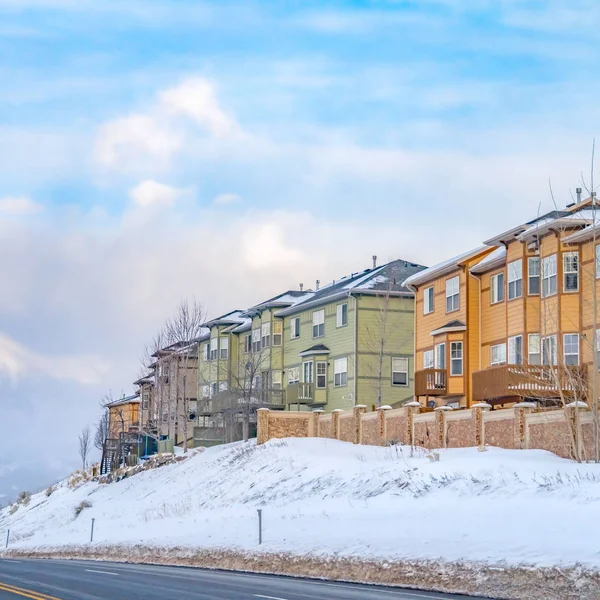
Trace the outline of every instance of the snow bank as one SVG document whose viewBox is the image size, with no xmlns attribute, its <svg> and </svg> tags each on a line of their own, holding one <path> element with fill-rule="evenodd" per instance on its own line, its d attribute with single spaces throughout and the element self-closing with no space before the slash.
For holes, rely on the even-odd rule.
<svg viewBox="0 0 600 600">
<path fill-rule="evenodd" d="M 515 451 L 490 448 L 485 453 L 474 449 L 441 450 L 439 462 L 430 460 L 427 452 L 398 446 L 378 448 L 322 439 L 273 440 L 259 447 L 252 442 L 211 448 L 181 463 L 147 471 L 113 484 L 86 483 L 74 490 L 62 482 L 48 498 L 43 491 L 11 514 L 10 506 L 0 512 L 0 533 L 11 528 L 11 549 L 28 550 L 81 546 L 89 541 L 91 518 L 95 518 L 94 546 L 135 545 L 211 550 L 222 549 L 330 557 L 423 561 L 474 561 L 509 565 L 566 566 L 578 564 L 594 570 L 600 566 L 600 526 L 593 515 L 600 507 L 600 465 L 583 465 L 564 460 L 542 450 Z M 258 547 L 257 508 L 263 508 L 263 546 Z M 91 504 L 76 517 L 76 510 L 85 500 Z"/>
</svg>

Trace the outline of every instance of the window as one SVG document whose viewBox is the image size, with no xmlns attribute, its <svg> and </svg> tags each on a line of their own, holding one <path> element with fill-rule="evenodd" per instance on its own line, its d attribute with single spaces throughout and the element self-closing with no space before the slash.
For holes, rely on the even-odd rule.
<svg viewBox="0 0 600 600">
<path fill-rule="evenodd" d="M 522 296 L 522 259 L 508 263 L 508 299 L 511 300 Z"/>
<path fill-rule="evenodd" d="M 459 276 L 446 280 L 446 311 L 447 313 L 455 311 L 459 309 Z"/>
<path fill-rule="evenodd" d="M 510 337 L 508 339 L 508 364 L 517 365 L 522 364 L 523 360 L 523 339 L 521 335 Z"/>
<path fill-rule="evenodd" d="M 321 389 L 325 389 L 327 385 L 327 362 L 323 361 L 316 361 L 316 388 Z"/>
<path fill-rule="evenodd" d="M 491 302 L 492 304 L 504 301 L 504 274 L 502 273 L 491 276 Z"/>
<path fill-rule="evenodd" d="M 334 361 L 334 386 L 338 387 L 347 385 L 347 358 L 341 358 Z"/>
<path fill-rule="evenodd" d="M 298 367 L 293 367 L 288 369 L 288 384 L 294 384 L 299 382 L 300 368 Z"/>
<path fill-rule="evenodd" d="M 261 347 L 261 329 L 257 328 L 252 330 L 252 352 L 256 353 L 260 351 Z"/>
<path fill-rule="evenodd" d="M 557 340 L 555 335 L 542 338 L 542 361 L 544 365 L 557 365 Z"/>
<path fill-rule="evenodd" d="M 336 312 L 336 327 L 342 327 L 348 325 L 348 307 L 347 303 L 337 305 Z"/>
<path fill-rule="evenodd" d="M 300 337 L 300 319 L 301 318 L 298 317 L 291 319 L 290 328 L 290 338 L 293 339 Z"/>
<path fill-rule="evenodd" d="M 262 345 L 261 343 L 262 348 L 266 348 L 270 346 L 271 323 L 267 322 L 262 324 Z"/>
<path fill-rule="evenodd" d="M 283 321 L 273 321 L 273 346 L 282 346 L 283 328 Z"/>
<path fill-rule="evenodd" d="M 218 357 L 218 338 L 215 337 L 210 339 L 210 360 L 216 360 Z"/>
<path fill-rule="evenodd" d="M 434 351 L 432 350 L 428 350 L 423 352 L 423 369 L 427 369 L 435 367 L 434 366 Z"/>
<path fill-rule="evenodd" d="M 506 364 L 506 344 L 499 344 L 497 345 L 491 346 L 491 365 Z"/>
<path fill-rule="evenodd" d="M 271 372 L 271 374 L 272 388 L 278 390 L 282 389 L 282 371 L 278 370 L 275 370 Z"/>
<path fill-rule="evenodd" d="M 396 357 L 392 357 L 392 385 L 397 386 L 408 386 L 408 358 Z"/>
<path fill-rule="evenodd" d="M 539 257 L 529 257 L 528 260 L 528 295 L 538 295 L 540 291 L 540 261 Z"/>
<path fill-rule="evenodd" d="M 306 383 L 313 383 L 313 362 L 311 361 L 309 362 L 304 362 L 303 365 L 303 382 Z"/>
<path fill-rule="evenodd" d="M 324 309 L 313 312 L 313 338 L 324 337 Z"/>
<path fill-rule="evenodd" d="M 557 291 L 557 267 L 556 254 L 549 256 L 542 259 L 542 293 L 543 297 L 554 295 Z"/>
<path fill-rule="evenodd" d="M 432 286 L 424 289 L 424 314 L 431 314 L 434 310 L 434 287 Z"/>
<path fill-rule="evenodd" d="M 595 249 L 596 263 L 596 270 L 595 268 L 596 274 L 596 278 L 600 278 L 600 244 L 598 244 Z"/>
<path fill-rule="evenodd" d="M 446 369 L 445 354 L 445 343 L 440 343 L 435 346 L 434 368 L 439 369 Z"/>
<path fill-rule="evenodd" d="M 578 292 L 578 269 L 579 257 L 577 252 L 565 252 L 563 255 L 563 292 Z"/>
<path fill-rule="evenodd" d="M 229 339 L 225 337 L 221 337 L 220 340 L 220 358 L 225 361 L 228 357 L 228 345 Z"/>
<path fill-rule="evenodd" d="M 228 382 L 226 381 L 220 381 L 219 384 L 219 392 L 227 391 L 228 387 Z"/>
<path fill-rule="evenodd" d="M 215 396 L 218 392 L 218 383 L 216 382 L 212 382 L 210 385 L 210 393 L 211 397 Z"/>
<path fill-rule="evenodd" d="M 450 348 L 451 360 L 450 365 L 451 369 L 450 374 L 453 376 L 459 376 L 463 375 L 463 344 L 460 340 L 456 342 L 450 342 Z"/>
<path fill-rule="evenodd" d="M 209 343 L 205 343 L 207 344 L 203 345 L 203 357 L 204 361 L 209 361 L 210 359 L 210 345 Z"/>
<path fill-rule="evenodd" d="M 579 365 L 579 334 L 564 334 L 563 339 L 563 352 L 565 365 L 575 366 Z"/>
<path fill-rule="evenodd" d="M 528 363 L 531 365 L 541 365 L 541 353 L 540 334 L 528 334 Z"/>
<path fill-rule="evenodd" d="M 250 353 L 252 349 L 252 336 L 251 334 L 247 334 L 244 338 L 244 352 L 246 353 Z"/>
<path fill-rule="evenodd" d="M 202 397 L 205 398 L 210 398 L 210 386 L 208 385 L 203 385 L 202 388 Z"/>
</svg>

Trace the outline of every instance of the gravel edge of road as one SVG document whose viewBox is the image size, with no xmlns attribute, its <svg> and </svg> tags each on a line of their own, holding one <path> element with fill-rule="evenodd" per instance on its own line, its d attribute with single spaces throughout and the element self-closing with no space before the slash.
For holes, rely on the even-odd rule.
<svg viewBox="0 0 600 600">
<path fill-rule="evenodd" d="M 496 600 L 597 600 L 600 596 L 600 572 L 579 566 L 567 567 L 539 567 L 496 564 L 413 560 L 409 561 L 362 560 L 354 558 L 261 552 L 252 553 L 229 550 L 197 550 L 183 547 L 157 548 L 139 545 L 123 546 L 92 545 L 54 548 L 16 549 L 0 552 L 0 557 L 110 561 L 120 563 L 148 564 L 193 567 L 351 582 L 403 587 L 426 591 L 483 596 Z"/>
</svg>

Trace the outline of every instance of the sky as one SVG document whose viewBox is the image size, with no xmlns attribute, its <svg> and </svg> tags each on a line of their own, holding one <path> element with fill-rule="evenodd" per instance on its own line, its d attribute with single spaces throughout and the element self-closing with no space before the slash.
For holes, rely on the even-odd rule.
<svg viewBox="0 0 600 600">
<path fill-rule="evenodd" d="M 475 246 L 496 233 L 553 208 L 552 191 L 557 205 L 569 204 L 582 177 L 589 180 L 592 145 L 600 112 L 596 34 L 600 20 L 600 5 L 594 0 L 547 1 L 475 0 L 269 1 L 103 0 L 0 0 L 0 319 L 0 499 L 55 481 L 78 465 L 77 436 L 84 426 L 97 420 L 102 395 L 129 393 L 139 373 L 143 347 L 181 299 L 194 297 L 203 302 L 209 317 L 251 305 L 302 283 L 309 287 L 369 267 L 374 253 L 381 262 L 401 257 L 428 266 Z"/>
</svg>

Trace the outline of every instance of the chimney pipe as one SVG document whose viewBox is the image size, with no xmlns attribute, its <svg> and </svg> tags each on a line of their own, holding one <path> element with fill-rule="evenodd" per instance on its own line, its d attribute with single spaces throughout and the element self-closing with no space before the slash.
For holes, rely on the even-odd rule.
<svg viewBox="0 0 600 600">
<path fill-rule="evenodd" d="M 372 256 L 373 264 L 373 268 L 374 270 L 377 266 L 377 256 L 375 255 Z"/>
<path fill-rule="evenodd" d="M 316 280 L 316 290 L 319 290 L 320 286 L 320 280 Z"/>
<path fill-rule="evenodd" d="M 300 283 L 299 286 L 300 291 L 302 292 L 304 287 L 304 284 L 302 283 Z"/>
<path fill-rule="evenodd" d="M 579 188 L 576 188 L 577 199 L 577 203 L 580 203 L 581 201 L 582 188 L 578 187 Z"/>
</svg>

